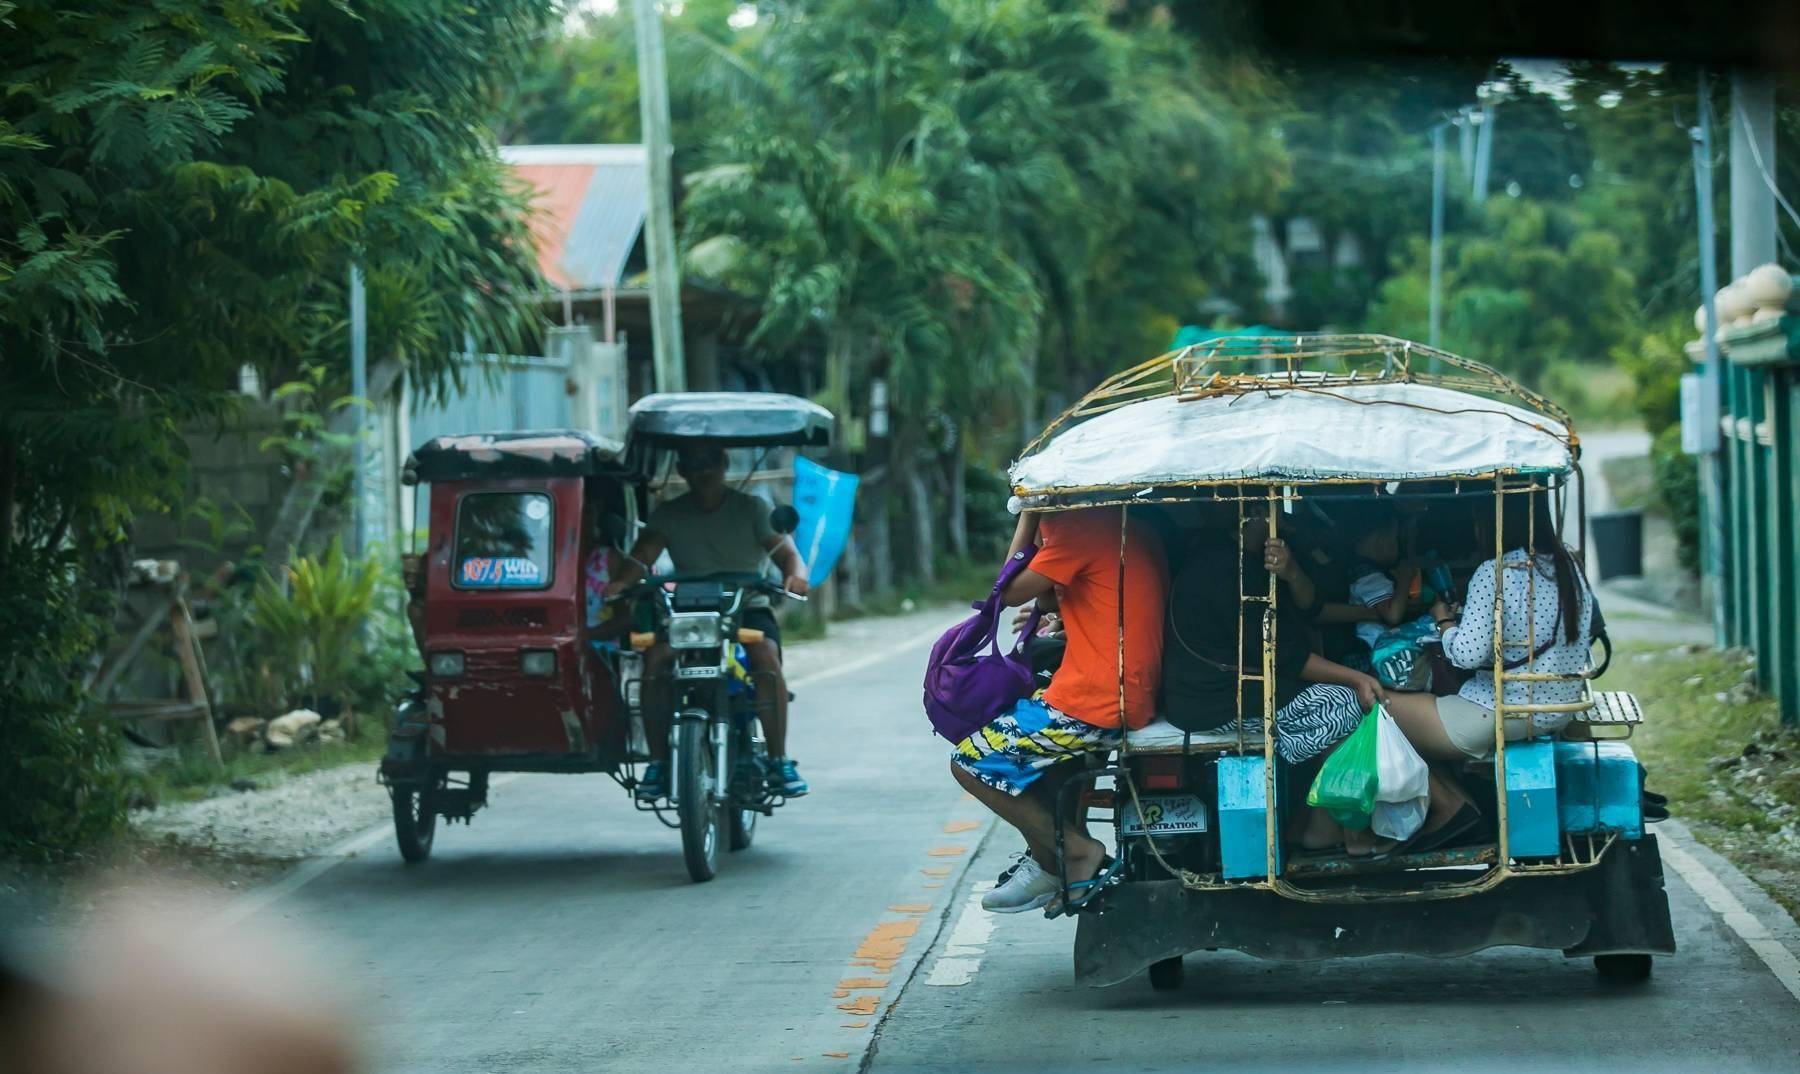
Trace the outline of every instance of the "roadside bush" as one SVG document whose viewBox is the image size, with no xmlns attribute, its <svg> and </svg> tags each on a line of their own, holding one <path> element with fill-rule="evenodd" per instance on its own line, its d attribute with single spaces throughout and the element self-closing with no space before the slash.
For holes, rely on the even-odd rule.
<svg viewBox="0 0 1800 1074">
<path fill-rule="evenodd" d="M 1613 355 L 1615 363 L 1630 376 L 1635 386 L 1634 398 L 1637 411 L 1648 431 L 1655 437 L 1679 421 L 1680 377 L 1691 368 L 1683 347 L 1693 333 L 1684 320 L 1672 319 L 1652 331 L 1646 333 L 1634 344 L 1616 348 Z"/>
<path fill-rule="evenodd" d="M 376 599 L 380 572 L 375 555 L 357 561 L 345 553 L 340 539 L 335 539 L 321 556 L 298 556 L 279 573 L 265 572 L 256 586 L 244 621 L 251 631 L 245 641 L 253 654 L 250 661 L 260 678 L 272 674 L 281 683 L 283 704 L 309 703 L 318 708 L 340 705 L 346 717 L 353 712 L 357 698 L 351 686 L 370 651 L 367 627 Z"/>
<path fill-rule="evenodd" d="M 1681 427 L 1677 424 L 1665 427 L 1654 439 L 1651 452 L 1654 480 L 1658 494 L 1667 511 L 1679 543 L 1678 553 L 1681 564 L 1690 571 L 1698 569 L 1700 546 L 1700 490 L 1697 460 L 1681 450 Z"/>
<path fill-rule="evenodd" d="M 8 640 L 0 650 L 0 856 L 43 862 L 96 843 L 117 831 L 125 814 L 124 784 L 118 766 L 118 737 L 91 706 L 83 686 L 91 655 L 100 645 L 109 601 L 90 587 L 68 582 L 78 571 L 77 557 L 66 550 L 48 554 L 19 544 L 7 566 L 7 584 L 0 588 L 0 636 Z"/>
</svg>

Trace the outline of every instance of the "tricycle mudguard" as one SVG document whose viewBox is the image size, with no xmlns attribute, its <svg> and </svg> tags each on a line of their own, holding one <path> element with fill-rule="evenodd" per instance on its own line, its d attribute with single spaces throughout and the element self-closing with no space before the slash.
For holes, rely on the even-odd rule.
<svg viewBox="0 0 1800 1074">
<path fill-rule="evenodd" d="M 1497 945 L 1559 949 L 1572 956 L 1624 953 L 1673 953 L 1675 946 L 1656 837 L 1647 837 L 1614 843 L 1595 867 L 1571 874 L 1515 877 L 1486 892 L 1453 899 L 1316 903 L 1298 901 L 1264 890 L 1188 891 L 1175 879 L 1128 882 L 1107 893 L 1105 912 L 1080 916 L 1074 954 L 1076 978 L 1091 986 L 1117 985 L 1158 961 L 1205 949 L 1227 948 L 1265 959 L 1305 960 L 1385 954 L 1459 956 Z"/>
<path fill-rule="evenodd" d="M 384 756 L 380 762 L 379 773 L 382 782 L 403 784 L 423 782 L 429 774 L 428 750 L 429 732 L 429 717 L 426 704 L 418 696 L 409 696 L 398 706 Z"/>
</svg>

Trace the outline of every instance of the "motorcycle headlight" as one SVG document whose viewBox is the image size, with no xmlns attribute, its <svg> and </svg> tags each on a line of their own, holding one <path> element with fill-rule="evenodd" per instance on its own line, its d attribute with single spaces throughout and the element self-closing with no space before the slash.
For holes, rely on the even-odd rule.
<svg viewBox="0 0 1800 1074">
<path fill-rule="evenodd" d="M 710 648 L 719 645 L 721 637 L 721 615 L 717 613 L 686 613 L 671 616 L 668 628 L 669 643 L 672 647 L 680 649 Z"/>
<path fill-rule="evenodd" d="M 521 650 L 520 666 L 522 674 L 527 676 L 546 677 L 554 675 L 556 668 L 556 659 L 554 650 L 529 650 Z"/>
<path fill-rule="evenodd" d="M 465 660 L 463 652 L 451 651 L 432 652 L 429 659 L 429 672 L 432 677 L 441 678 L 453 678 L 463 676 L 465 668 Z"/>
</svg>

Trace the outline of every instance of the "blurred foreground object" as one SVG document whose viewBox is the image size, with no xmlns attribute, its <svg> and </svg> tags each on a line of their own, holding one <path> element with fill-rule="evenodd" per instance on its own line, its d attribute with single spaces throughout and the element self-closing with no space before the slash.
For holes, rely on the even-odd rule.
<svg viewBox="0 0 1800 1074">
<path fill-rule="evenodd" d="M 343 1010 L 330 997 L 337 991 L 288 938 L 267 928 L 215 927 L 223 906 L 195 893 L 159 891 L 149 908 L 140 888 L 127 906 L 122 895 L 98 897 L 89 918 L 51 964 L 32 965 L 12 957 L 0 971 L 0 1049 L 7 1070 L 23 1074 L 337 1074 L 361 1069 Z"/>
</svg>

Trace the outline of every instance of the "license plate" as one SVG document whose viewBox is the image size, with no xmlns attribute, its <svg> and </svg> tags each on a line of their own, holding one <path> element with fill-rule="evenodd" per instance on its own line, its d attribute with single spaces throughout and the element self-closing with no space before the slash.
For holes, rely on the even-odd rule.
<svg viewBox="0 0 1800 1074">
<path fill-rule="evenodd" d="M 1208 831 L 1208 816 L 1205 805 L 1198 797 L 1190 795 L 1146 795 L 1140 797 L 1141 813 L 1128 802 L 1124 814 L 1124 833 L 1138 835 L 1162 835 L 1201 833 Z"/>
</svg>

